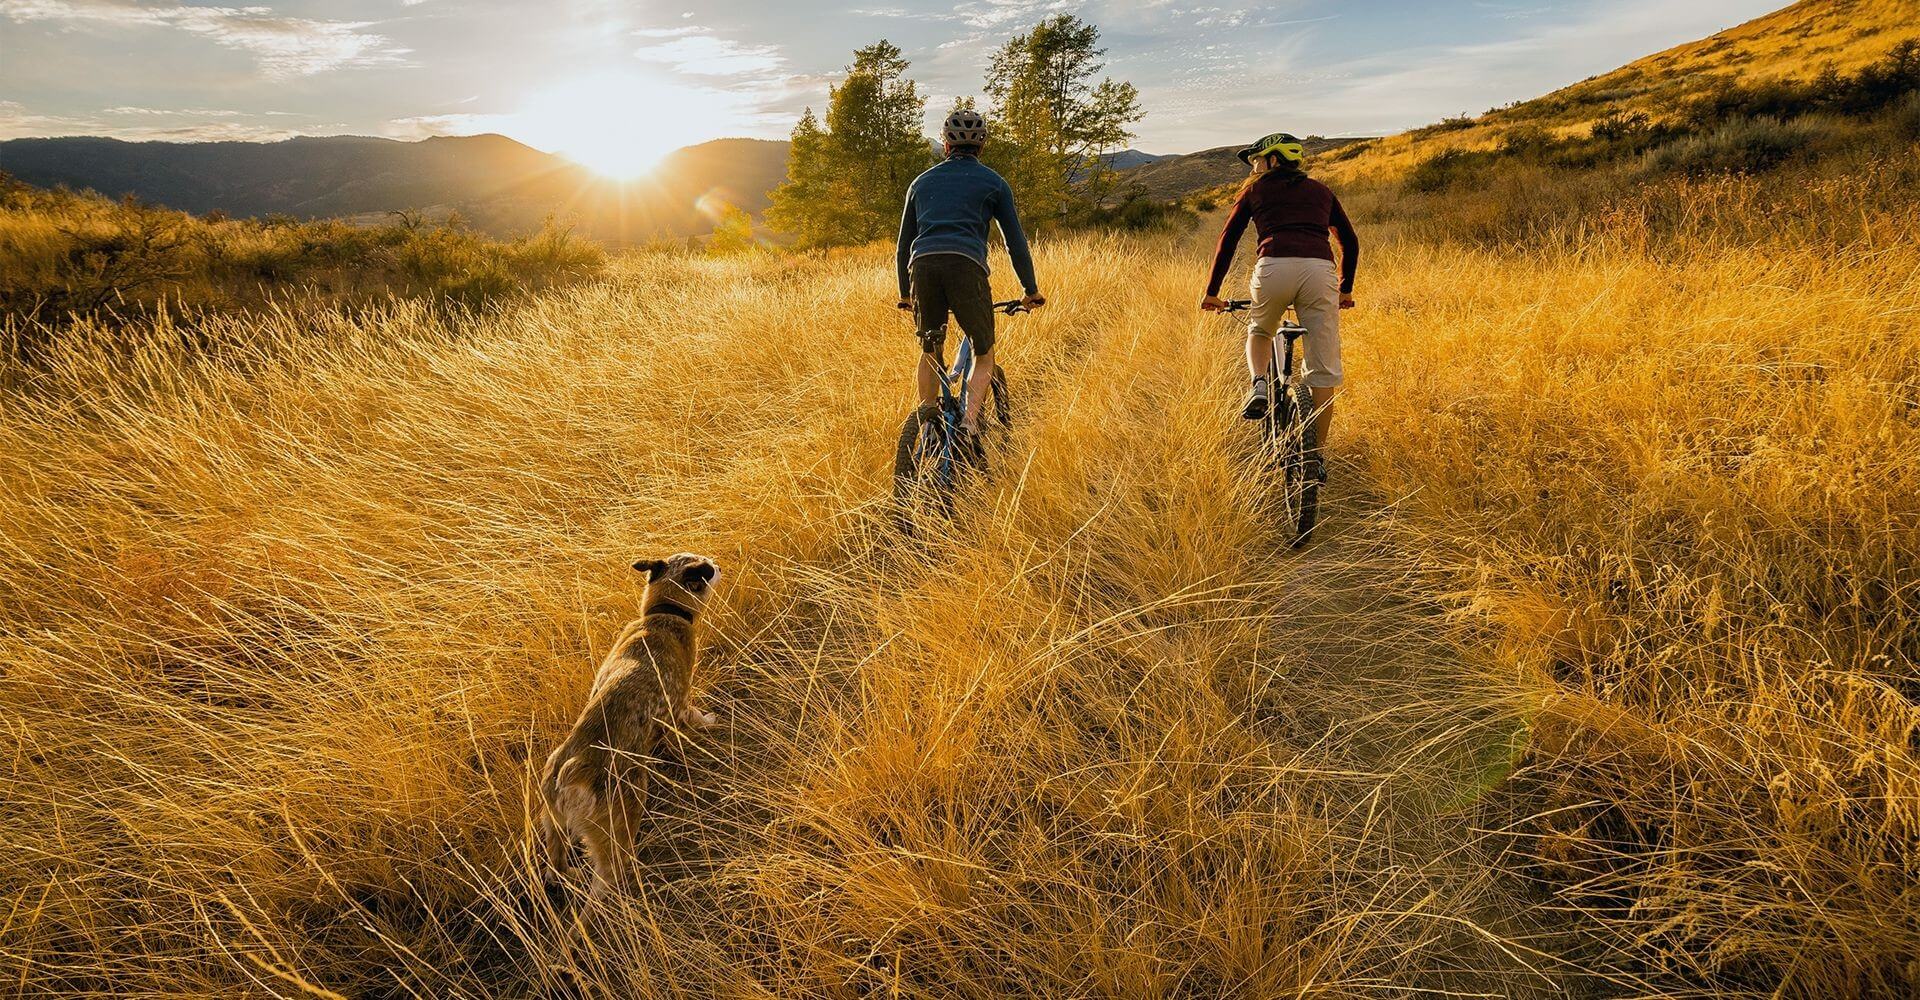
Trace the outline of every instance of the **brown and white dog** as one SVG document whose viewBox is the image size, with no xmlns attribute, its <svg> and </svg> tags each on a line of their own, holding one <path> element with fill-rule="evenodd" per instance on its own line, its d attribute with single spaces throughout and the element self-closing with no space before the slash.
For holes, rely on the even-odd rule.
<svg viewBox="0 0 1920 1000">
<path fill-rule="evenodd" d="M 706 729 L 716 719 L 691 707 L 690 683 L 698 652 L 695 622 L 720 573 L 715 563 L 706 557 L 682 552 L 667 559 L 637 561 L 632 568 L 648 574 L 640 619 L 627 625 L 597 672 L 589 698 L 569 737 L 549 757 L 538 789 L 546 807 L 539 824 L 542 847 L 551 864 L 561 865 L 573 841 L 584 841 L 593 870 L 593 891 L 597 896 L 625 882 L 635 830 L 645 806 L 651 754 L 664 731 Z"/>
</svg>

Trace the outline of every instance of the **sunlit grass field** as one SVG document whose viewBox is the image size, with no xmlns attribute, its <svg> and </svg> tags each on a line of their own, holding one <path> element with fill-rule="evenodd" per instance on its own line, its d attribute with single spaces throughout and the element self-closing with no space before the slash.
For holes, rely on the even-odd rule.
<svg viewBox="0 0 1920 1000">
<path fill-rule="evenodd" d="M 1057 237 L 1036 248 L 1050 308 L 1003 328 L 1017 424 L 948 531 L 909 541 L 890 528 L 888 471 L 915 348 L 891 301 L 891 254 L 619 257 L 601 279 L 472 315 L 418 305 L 202 319 L 190 338 L 168 324 L 68 330 L 34 367 L 10 370 L 0 423 L 0 721 L 7 734 L 0 774 L 0 973 L 24 996 L 1112 996 L 1699 995 L 1898 996 L 1920 987 L 1915 565 L 1920 565 L 1920 270 L 1906 181 L 1882 179 L 1842 229 L 1728 181 L 1676 188 L 1705 212 L 1691 230 L 1624 205 L 1572 239 L 1487 249 L 1407 224 L 1379 226 L 1345 332 L 1348 372 L 1321 541 L 1288 555 L 1247 460 L 1236 331 L 1194 312 L 1205 254 L 1186 238 Z M 529 769 L 564 735 L 606 645 L 638 606 L 632 559 L 682 550 L 712 554 L 725 569 L 700 680 L 724 724 L 663 765 L 635 894 L 591 902 L 570 875 L 549 891 L 527 850 Z"/>
</svg>

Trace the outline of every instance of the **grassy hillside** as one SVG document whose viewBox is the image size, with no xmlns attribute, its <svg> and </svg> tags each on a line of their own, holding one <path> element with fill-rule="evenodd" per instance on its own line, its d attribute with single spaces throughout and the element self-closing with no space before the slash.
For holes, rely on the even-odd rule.
<svg viewBox="0 0 1920 1000">
<path fill-rule="evenodd" d="M 1452 119 L 1348 149 L 1344 155 L 1353 157 L 1348 176 L 1393 175 L 1446 150 L 1474 151 L 1500 148 L 1517 135 L 1541 132 L 1553 140 L 1585 136 L 1596 122 L 1619 115 L 1645 114 L 1654 124 L 1681 121 L 1688 110 L 1730 87 L 1761 89 L 1772 86 L 1811 83 L 1827 73 L 1853 74 L 1883 59 L 1903 41 L 1920 41 L 1920 20 L 1910 0 L 1805 0 L 1700 41 L 1681 45 L 1534 100 L 1494 109 L 1481 116 Z"/>
</svg>

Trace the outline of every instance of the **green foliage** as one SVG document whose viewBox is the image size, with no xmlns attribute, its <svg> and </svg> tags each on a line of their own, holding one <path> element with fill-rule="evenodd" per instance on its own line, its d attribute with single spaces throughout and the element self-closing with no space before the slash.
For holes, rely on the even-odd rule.
<svg viewBox="0 0 1920 1000">
<path fill-rule="evenodd" d="M 752 231 L 752 216 L 740 207 L 728 205 L 724 208 L 707 243 L 707 253 L 717 256 L 737 256 L 751 251 L 758 245 Z"/>
<path fill-rule="evenodd" d="M 1894 109 L 1890 116 L 1897 135 L 1911 141 L 1920 141 L 1920 92 L 1909 96 Z"/>
<path fill-rule="evenodd" d="M 931 153 L 921 129 L 925 102 L 914 83 L 903 76 L 909 65 L 899 48 L 884 40 L 856 51 L 845 80 L 831 90 L 824 127 L 810 107 L 792 132 L 787 181 L 773 192 L 767 219 L 775 228 L 793 236 L 797 245 L 808 247 L 864 243 L 883 238 L 893 231 L 908 184 L 931 163 Z"/>
<path fill-rule="evenodd" d="M 600 272 L 605 252 L 549 219 L 540 232 L 513 241 L 496 241 L 469 231 L 455 218 L 435 225 L 418 213 L 397 213 L 395 223 L 367 228 L 338 220 L 303 222 L 287 217 L 237 220 L 211 215 L 204 217 L 94 195 L 39 189 L 0 177 L 0 315 L 60 324 L 76 316 L 140 314 L 166 303 L 193 308 L 246 309 L 288 292 L 309 292 L 338 298 L 421 297 L 477 307 L 532 289 L 578 280 Z"/>
<path fill-rule="evenodd" d="M 1500 150 L 1503 155 L 1514 156 L 1525 156 L 1536 155 L 1550 149 L 1555 143 L 1555 139 L 1543 126 L 1527 124 L 1508 128 L 1501 136 Z"/>
<path fill-rule="evenodd" d="M 1118 202 L 1106 204 L 1092 204 L 1078 210 L 1068 219 L 1071 224 L 1078 226 L 1139 231 L 1153 231 L 1183 228 L 1196 220 L 1195 211 L 1176 202 L 1153 198 L 1142 189 L 1136 187 L 1126 192 Z M 1203 212 L 1215 206 L 1205 197 L 1196 200 L 1196 205 L 1204 203 L 1206 207 L 1198 209 Z"/>
<path fill-rule="evenodd" d="M 1645 168 L 1659 172 L 1673 171 L 1695 176 L 1712 173 L 1753 173 L 1767 170 L 1795 155 L 1802 153 L 1824 135 L 1826 130 L 1818 119 L 1804 117 L 1790 120 L 1774 118 L 1735 119 L 1724 123 L 1709 133 L 1684 137 L 1655 148 L 1645 155 Z"/>
<path fill-rule="evenodd" d="M 1427 137 L 1470 128 L 1477 124 L 1477 120 L 1469 115 L 1463 114 L 1458 116 L 1446 117 L 1435 123 L 1414 130 L 1413 135 L 1420 137 Z"/>
<path fill-rule="evenodd" d="M 1419 163 L 1409 172 L 1406 182 L 1407 188 L 1423 193 L 1433 193 L 1449 189 L 1473 176 L 1476 167 L 1485 156 L 1457 149 L 1447 149 Z"/>
<path fill-rule="evenodd" d="M 1887 56 L 1851 75 L 1840 74 L 1830 67 L 1810 81 L 1770 80 L 1748 85 L 1728 79 L 1720 80 L 1687 103 L 1681 113 L 1681 119 L 1698 130 L 1741 118 L 1791 118 L 1816 112 L 1830 112 L 1855 116 L 1869 115 L 1887 108 L 1920 91 L 1920 44 L 1906 40 L 1889 52 Z"/>
<path fill-rule="evenodd" d="M 1113 170 L 1099 158 L 1102 153 L 1125 144 L 1132 135 L 1129 127 L 1144 117 L 1134 85 L 1105 78 L 1094 84 L 1105 50 L 1098 46 L 1099 28 L 1072 15 L 1062 13 L 1009 40 L 989 61 L 985 90 L 993 102 L 994 133 L 982 158 L 1008 179 L 1025 215 L 1036 229 L 1089 212 L 1113 186 Z"/>
<path fill-rule="evenodd" d="M 1650 115 L 1640 111 L 1625 112 L 1615 111 L 1595 121 L 1590 128 L 1590 138 L 1611 143 L 1633 141 L 1651 134 L 1655 129 Z"/>
</svg>

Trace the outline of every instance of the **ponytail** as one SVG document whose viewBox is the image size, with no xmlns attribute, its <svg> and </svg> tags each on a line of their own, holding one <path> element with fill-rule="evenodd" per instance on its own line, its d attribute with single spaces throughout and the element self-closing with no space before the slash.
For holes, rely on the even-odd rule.
<svg viewBox="0 0 1920 1000">
<path fill-rule="evenodd" d="M 1236 199 L 1244 197 L 1259 180 L 1270 175 L 1276 175 L 1285 179 L 1287 183 L 1293 183 L 1307 176 L 1302 162 L 1297 162 L 1280 157 L 1275 157 L 1276 162 L 1265 171 L 1260 173 L 1251 173 L 1243 180 L 1236 193 Z"/>
</svg>

